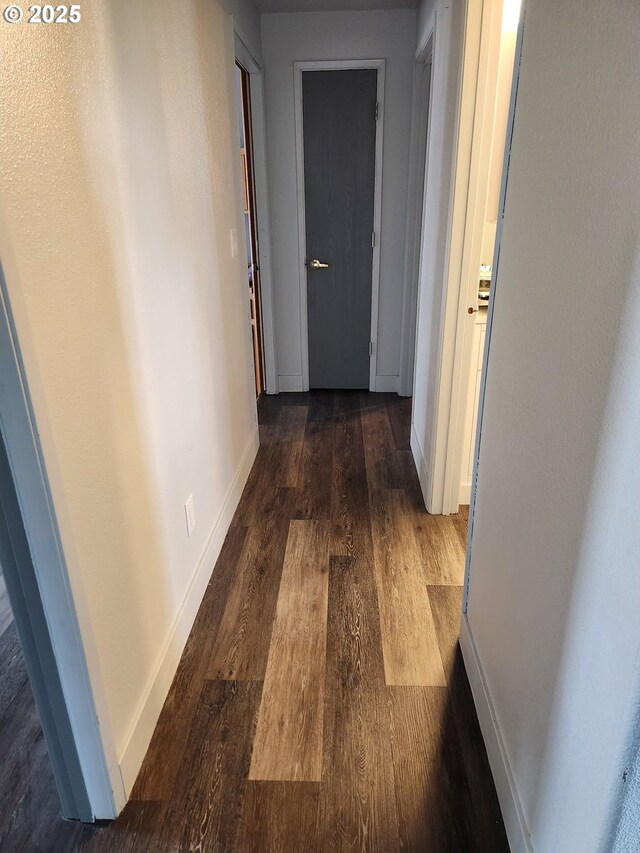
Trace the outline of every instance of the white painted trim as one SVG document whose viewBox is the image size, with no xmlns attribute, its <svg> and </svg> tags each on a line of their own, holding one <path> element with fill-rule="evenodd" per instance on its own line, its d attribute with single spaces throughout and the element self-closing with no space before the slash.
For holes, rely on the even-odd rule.
<svg viewBox="0 0 640 853">
<path fill-rule="evenodd" d="M 279 375 L 278 380 L 279 392 L 302 392 L 304 390 L 304 384 L 302 374 L 297 374 L 295 375 Z"/>
<path fill-rule="evenodd" d="M 473 315 L 468 315 L 468 308 L 477 305 L 477 287 L 495 111 L 500 44 L 502 3 L 498 0 L 468 0 L 466 8 L 465 33 L 460 84 L 453 199 L 451 213 L 440 337 L 437 392 L 431 433 L 433 437 L 429 453 L 433 474 L 431 491 L 427 505 L 430 512 L 446 514 L 458 512 L 464 449 L 464 432 L 468 385 L 473 355 Z"/>
<path fill-rule="evenodd" d="M 18 341 L 0 267 L 0 420 L 36 578 L 68 715 L 91 808 L 96 819 L 114 819 L 125 805 L 126 798 L 115 754 L 114 740 L 102 683 L 89 612 L 79 576 L 74 575 L 60 541 L 60 516 L 53 504 L 40 438 L 45 427 L 36 425 Z"/>
<path fill-rule="evenodd" d="M 460 627 L 460 645 L 489 761 L 509 843 L 512 853 L 534 853 L 522 805 L 510 764 L 509 758 L 473 637 L 467 614 L 463 614 Z"/>
<path fill-rule="evenodd" d="M 275 323 L 271 236 L 271 218 L 269 202 L 267 167 L 264 81 L 263 74 L 250 73 L 252 112 L 255 192 L 256 198 L 261 295 L 263 344 L 264 352 L 266 393 L 273 394 L 278 393 L 277 368 L 277 360 L 275 342 Z"/>
<path fill-rule="evenodd" d="M 498 216 L 492 266 L 493 277 L 488 308 L 483 357 L 483 366 L 480 384 L 474 454 L 474 463 L 470 493 L 470 501 L 463 599 L 463 612 L 467 612 L 469 591 L 471 559 L 480 453 L 484 405 L 495 300 L 499 282 L 499 263 L 512 137 L 513 133 L 524 29 L 526 0 L 521 0 L 520 16 L 514 58 L 514 67 L 510 98 L 498 211 Z"/>
<path fill-rule="evenodd" d="M 432 67 L 433 33 L 431 32 L 415 61 L 413 79 L 411 139 L 410 143 L 404 266 L 398 393 L 402 396 L 411 396 L 413 392 L 418 291 L 426 167 L 428 154 L 430 105 L 432 92 Z"/>
<path fill-rule="evenodd" d="M 398 393 L 399 385 L 399 375 L 376 375 L 374 389 L 377 392 Z"/>
<path fill-rule="evenodd" d="M 372 261 L 372 298 L 370 339 L 372 343 L 372 353 L 370 357 L 370 389 L 377 389 L 377 360 L 379 329 L 380 258 L 382 238 L 381 228 L 382 214 L 383 142 L 385 115 L 385 60 L 377 60 L 375 65 L 370 66 L 377 68 L 377 100 L 379 107 L 379 115 L 376 124 L 375 159 L 374 198 L 374 230 L 376 237 Z M 397 392 L 397 379 L 395 389 Z M 356 67 L 367 67 L 360 65 Z"/>
<path fill-rule="evenodd" d="M 412 422 L 411 428 L 410 443 L 411 451 L 415 462 L 422 494 L 426 504 L 427 499 L 430 489 L 429 476 L 427 463 L 420 440 L 419 436 Z"/>
<path fill-rule="evenodd" d="M 467 327 L 471 317 L 459 317 L 461 306 L 467 299 L 466 287 L 462 287 L 462 261 L 465 243 L 473 145 L 481 43 L 486 11 L 491 4 L 491 0 L 467 0 L 465 12 L 464 37 L 458 93 L 458 111 L 454 136 L 456 149 L 454 158 L 453 183 L 448 232 L 438 355 L 436 402 L 434 409 L 431 446 L 428 450 L 433 474 L 427 508 L 434 514 L 447 514 L 456 512 L 460 473 L 456 470 L 456 490 L 453 497 L 450 490 L 451 459 L 449 455 L 452 429 L 452 412 L 458 412 L 464 362 L 467 358 L 467 377 L 470 371 L 471 345 Z"/>
<path fill-rule="evenodd" d="M 303 147 L 302 73 L 294 62 L 294 108 L 295 130 L 296 172 L 298 252 L 299 289 L 301 365 L 301 391 L 309 390 L 308 328 L 307 309 L 306 252 L 305 202 L 304 183 L 304 164 Z M 280 377 L 281 386 L 282 390 L 282 377 Z"/>
<path fill-rule="evenodd" d="M 261 295 L 263 345 L 264 351 L 266 392 L 270 394 L 279 393 L 275 339 L 274 300 L 271 233 L 271 221 L 268 186 L 268 174 L 266 144 L 266 128 L 264 82 L 262 65 L 245 42 L 234 17 L 234 30 L 235 58 L 250 74 L 251 111 L 252 117 L 255 191 L 256 197 Z"/>
<path fill-rule="evenodd" d="M 253 51 L 248 45 L 248 41 L 243 33 L 237 18 L 234 17 L 233 22 L 235 59 L 251 74 L 260 74 L 263 69 L 262 62 L 256 56 Z"/>
<path fill-rule="evenodd" d="M 298 241 L 300 308 L 302 390 L 309 390 L 308 328 L 307 311 L 306 240 L 305 215 L 302 89 L 302 71 L 320 70 L 377 69 L 377 98 L 379 106 L 379 118 L 376 124 L 374 209 L 374 229 L 376 236 L 372 264 L 372 298 L 370 339 L 373 345 L 370 360 L 370 370 L 369 387 L 371 391 L 377 390 L 377 349 L 379 313 L 380 267 L 382 192 L 383 141 L 385 114 L 384 100 L 386 63 L 384 59 L 359 60 L 326 60 L 294 62 L 295 136 L 296 160 Z"/>
<path fill-rule="evenodd" d="M 256 425 L 246 446 L 220 512 L 215 522 L 204 550 L 192 577 L 182 603 L 172 625 L 137 711 L 119 762 L 125 789 L 129 796 L 149 746 L 156 725 L 166 699 L 204 594 L 259 447 L 259 433 Z"/>
<path fill-rule="evenodd" d="M 493 144 L 502 25 L 502 3 L 497 0 L 484 0 L 476 91 L 473 137 L 469 169 L 468 189 L 465 210 L 465 221 L 461 255 L 456 337 L 454 357 L 452 389 L 444 483 L 443 505 L 453 512 L 458 510 L 461 472 L 463 468 L 465 427 L 469 382 L 475 381 L 472 371 L 475 315 L 468 315 L 468 307 L 477 307 L 477 291 Z"/>
</svg>

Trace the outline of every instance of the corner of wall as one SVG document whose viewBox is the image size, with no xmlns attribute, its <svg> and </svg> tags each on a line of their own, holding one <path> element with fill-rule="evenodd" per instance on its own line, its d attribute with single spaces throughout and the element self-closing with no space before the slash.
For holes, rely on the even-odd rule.
<svg viewBox="0 0 640 853">
<path fill-rule="evenodd" d="M 137 712 L 123 751 L 119 759 L 119 765 L 127 797 L 129 797 L 145 756 L 189 635 L 229 527 L 259 447 L 259 433 L 256 425 L 245 448 L 219 514 L 214 524 L 202 555 L 196 567 L 176 617 L 171 627 Z"/>
</svg>

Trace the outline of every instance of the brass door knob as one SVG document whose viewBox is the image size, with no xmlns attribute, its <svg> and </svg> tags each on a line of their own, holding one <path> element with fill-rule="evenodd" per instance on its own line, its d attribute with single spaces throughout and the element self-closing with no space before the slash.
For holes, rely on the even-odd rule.
<svg viewBox="0 0 640 853">
<path fill-rule="evenodd" d="M 309 268 L 316 270 L 329 268 L 329 264 L 322 262 L 317 259 L 312 259 L 308 264 Z"/>
</svg>

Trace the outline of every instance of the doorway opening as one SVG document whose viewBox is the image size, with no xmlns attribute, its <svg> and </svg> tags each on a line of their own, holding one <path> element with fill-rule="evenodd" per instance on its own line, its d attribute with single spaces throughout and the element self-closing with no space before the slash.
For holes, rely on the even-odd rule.
<svg viewBox="0 0 640 853">
<path fill-rule="evenodd" d="M 426 191 L 422 235 L 442 233 L 447 247 L 441 273 L 432 282 L 431 298 L 442 287 L 429 320 L 433 328 L 422 336 L 433 344 L 432 357 L 433 373 L 425 381 L 428 389 L 422 402 L 420 428 L 411 436 L 427 510 L 435 514 L 455 514 L 472 499 L 484 366 L 488 347 L 493 296 L 510 135 L 509 124 L 512 114 L 519 56 L 517 40 L 521 0 L 470 0 L 464 22 L 457 95 L 457 122 L 451 132 L 455 155 L 451 168 L 450 201 L 445 209 L 430 210 Z M 423 251 L 420 262 L 421 278 L 430 261 Z M 441 42 L 434 28 L 435 51 Z"/>
<path fill-rule="evenodd" d="M 494 16 L 499 20 L 500 28 L 496 46 L 494 39 L 491 61 L 487 76 L 487 90 L 488 109 L 494 114 L 489 118 L 488 145 L 483 163 L 478 165 L 486 170 L 485 187 L 480 186 L 480 208 L 477 219 L 473 224 L 474 231 L 472 238 L 480 249 L 477 292 L 473 289 L 467 314 L 474 318 L 471 336 L 471 350 L 470 369 L 465 383 L 467 389 L 464 419 L 462 423 L 462 453 L 458 502 L 463 505 L 470 504 L 475 456 L 475 448 L 488 312 L 488 306 L 491 290 L 505 146 L 515 59 L 517 26 L 519 18 L 520 0 L 505 0 L 495 4 Z"/>
<path fill-rule="evenodd" d="M 240 156 L 243 191 L 243 215 L 245 235 L 248 289 L 249 289 L 249 314 L 251 327 L 256 396 L 258 400 L 266 390 L 265 377 L 265 364 L 262 297 L 256 192 L 250 72 L 236 59 L 236 86 L 238 121 L 240 137 Z"/>
<path fill-rule="evenodd" d="M 318 388 L 376 390 L 376 374 L 380 255 L 381 190 L 384 60 L 294 62 L 296 118 L 296 154 L 298 177 L 298 230 L 303 390 Z"/>
</svg>

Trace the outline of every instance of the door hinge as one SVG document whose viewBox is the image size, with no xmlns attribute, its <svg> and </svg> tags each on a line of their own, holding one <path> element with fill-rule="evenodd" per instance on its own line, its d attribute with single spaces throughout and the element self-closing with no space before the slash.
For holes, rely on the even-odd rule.
<svg viewBox="0 0 640 853">
<path fill-rule="evenodd" d="M 375 109 L 375 119 L 376 121 L 379 119 L 380 111 L 380 106 L 379 102 L 376 102 Z"/>
<path fill-rule="evenodd" d="M 369 343 L 369 356 L 372 356 L 373 354 L 373 344 L 371 340 Z"/>
<path fill-rule="evenodd" d="M 376 234 L 374 230 L 371 235 L 371 247 L 374 248 L 375 248 L 376 242 Z"/>
</svg>

